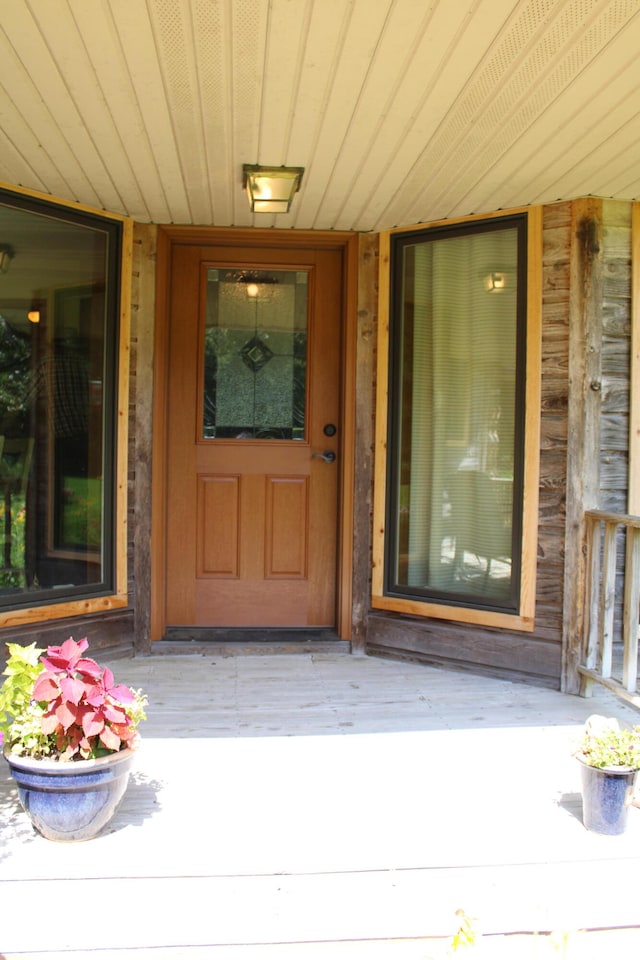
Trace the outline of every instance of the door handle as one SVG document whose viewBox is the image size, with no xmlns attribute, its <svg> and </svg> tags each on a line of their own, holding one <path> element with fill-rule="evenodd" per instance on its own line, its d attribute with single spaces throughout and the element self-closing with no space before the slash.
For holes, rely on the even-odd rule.
<svg viewBox="0 0 640 960">
<path fill-rule="evenodd" d="M 321 459 L 327 463 L 333 463 L 336 459 L 336 455 L 334 451 L 330 450 L 327 450 L 322 453 L 312 453 L 312 459 Z"/>
</svg>

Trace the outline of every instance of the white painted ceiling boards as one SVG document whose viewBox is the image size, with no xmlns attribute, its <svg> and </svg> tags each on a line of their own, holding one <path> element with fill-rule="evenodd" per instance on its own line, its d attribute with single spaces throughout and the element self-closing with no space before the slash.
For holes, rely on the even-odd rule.
<svg viewBox="0 0 640 960">
<path fill-rule="evenodd" d="M 0 180 L 149 222 L 369 230 L 590 194 L 631 200 L 640 196 L 640 0 L 0 0 Z M 242 163 L 304 165 L 304 182 L 289 215 L 251 215 L 242 187 Z"/>
</svg>

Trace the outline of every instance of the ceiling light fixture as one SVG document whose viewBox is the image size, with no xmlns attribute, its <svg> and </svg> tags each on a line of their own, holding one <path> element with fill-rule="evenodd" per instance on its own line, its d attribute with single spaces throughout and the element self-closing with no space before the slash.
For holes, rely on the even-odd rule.
<svg viewBox="0 0 640 960">
<path fill-rule="evenodd" d="M 11 245 L 0 243 L 0 273 L 7 273 L 11 261 L 15 255 L 15 250 Z"/>
<path fill-rule="evenodd" d="M 243 164 L 243 186 L 246 190 L 251 209 L 255 213 L 288 213 L 295 194 L 299 189 L 304 171 L 304 167 L 266 166 Z"/>
</svg>

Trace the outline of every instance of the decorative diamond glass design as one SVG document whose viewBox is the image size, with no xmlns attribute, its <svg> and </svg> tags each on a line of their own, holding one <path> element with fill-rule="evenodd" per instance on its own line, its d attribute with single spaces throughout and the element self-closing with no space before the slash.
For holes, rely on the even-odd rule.
<svg viewBox="0 0 640 960">
<path fill-rule="evenodd" d="M 273 353 L 269 348 L 259 337 L 255 336 L 244 345 L 240 352 L 243 362 L 255 373 L 262 369 L 269 360 L 273 357 Z"/>
<path fill-rule="evenodd" d="M 209 269 L 207 279 L 206 316 L 203 350 L 204 388 L 202 404 L 203 422 L 202 435 L 204 439 L 299 440 L 305 437 L 307 341 L 308 272 L 292 270 L 263 271 L 236 269 Z"/>
</svg>

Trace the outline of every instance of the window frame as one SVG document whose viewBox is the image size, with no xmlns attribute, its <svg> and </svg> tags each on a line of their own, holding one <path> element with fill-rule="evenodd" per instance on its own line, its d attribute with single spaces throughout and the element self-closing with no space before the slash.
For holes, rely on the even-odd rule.
<svg viewBox="0 0 640 960">
<path fill-rule="evenodd" d="M 542 253 L 542 207 L 525 207 L 391 230 L 380 234 L 378 355 L 377 368 L 373 534 L 372 607 L 376 609 L 416 616 L 531 632 L 535 625 L 535 599 L 536 581 L 540 444 Z M 409 232 L 415 235 L 442 227 L 463 226 L 520 215 L 527 218 L 526 358 L 525 363 L 522 516 L 522 530 L 520 556 L 520 587 L 517 613 L 494 610 L 461 602 L 406 598 L 386 593 L 386 566 L 388 553 L 385 534 L 387 525 L 388 493 L 388 430 L 393 398 L 390 394 L 390 338 L 392 299 L 394 295 L 391 258 L 391 237 Z"/>
<path fill-rule="evenodd" d="M 29 209 L 29 201 L 33 201 L 33 212 L 50 211 L 51 215 L 64 219 L 65 211 L 120 224 L 121 230 L 119 262 L 113 266 L 113 276 L 117 277 L 116 310 L 115 322 L 117 338 L 114 375 L 115 387 L 111 416 L 115 441 L 113 451 L 114 466 L 111 492 L 112 547 L 110 551 L 112 571 L 113 592 L 97 593 L 88 584 L 84 596 L 53 602 L 49 598 L 29 606 L 20 604 L 0 610 L 0 629 L 60 619 L 106 612 L 128 606 L 127 535 L 129 362 L 130 348 L 130 313 L 132 274 L 133 221 L 129 218 L 80 204 L 57 199 L 39 192 L 0 183 L 3 198 L 15 197 L 25 209 Z"/>
</svg>

